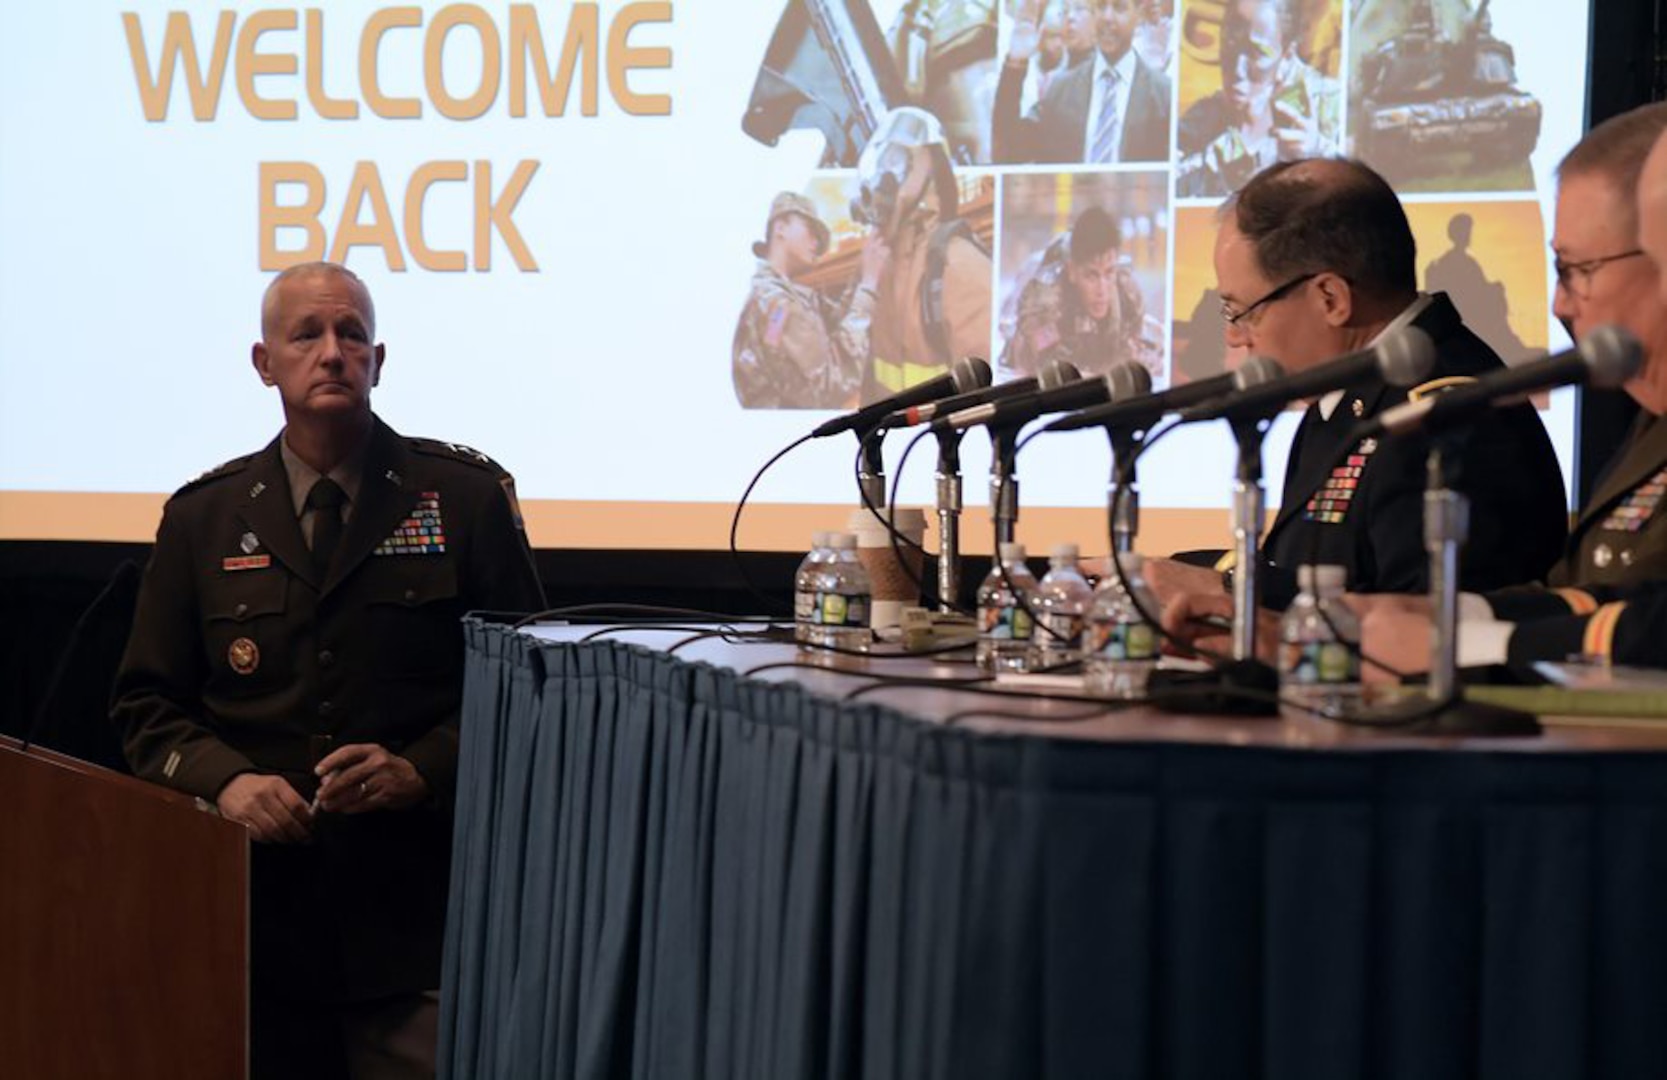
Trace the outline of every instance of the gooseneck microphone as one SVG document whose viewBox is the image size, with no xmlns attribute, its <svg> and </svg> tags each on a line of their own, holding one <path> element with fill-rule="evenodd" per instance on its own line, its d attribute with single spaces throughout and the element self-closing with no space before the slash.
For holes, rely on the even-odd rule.
<svg viewBox="0 0 1667 1080">
<path fill-rule="evenodd" d="M 1409 326 L 1385 335 L 1371 347 L 1323 363 L 1309 369 L 1185 409 L 1180 415 L 1184 422 L 1218 419 L 1250 419 L 1268 414 L 1293 400 L 1314 397 L 1343 388 L 1375 374 L 1394 386 L 1412 386 L 1426 379 L 1436 360 L 1433 342 L 1422 330 Z"/>
<path fill-rule="evenodd" d="M 1168 413 L 1213 400 L 1238 388 L 1234 373 L 1230 372 L 1206 379 L 1179 385 L 1159 393 L 1084 409 L 1054 421 L 1042 429 L 1048 432 L 1063 432 L 1095 427 L 1118 428 L 1135 428 L 1148 426 Z"/>
<path fill-rule="evenodd" d="M 1080 372 L 1072 365 L 1063 361 L 1049 361 L 1037 376 L 1028 376 L 898 410 L 886 418 L 883 425 L 889 428 L 906 428 L 926 423 L 937 417 L 989 402 L 1036 391 L 1049 389 L 1081 379 Z"/>
<path fill-rule="evenodd" d="M 1109 401 L 1119 401 L 1148 394 L 1151 386 L 1151 374 L 1143 365 L 1130 361 L 1115 366 L 1104 376 L 1082 379 L 1056 387 L 964 409 L 935 420 L 933 425 L 960 431 L 980 424 L 995 427 L 1016 427 L 1044 414 L 1079 409 Z"/>
<path fill-rule="evenodd" d="M 951 372 L 911 387 L 849 413 L 828 420 L 813 430 L 810 437 L 819 438 L 837 434 L 850 430 L 861 432 L 875 427 L 893 412 L 955 394 L 965 393 L 990 386 L 992 376 L 988 362 L 976 357 L 968 357 L 956 363 Z"/>
<path fill-rule="evenodd" d="M 1642 364 L 1642 347 L 1632 334 L 1617 325 L 1604 325 L 1591 330 L 1574 348 L 1479 377 L 1475 381 L 1393 407 L 1359 426 L 1359 438 L 1385 433 L 1395 435 L 1417 430 L 1434 433 L 1469 422 L 1494 406 L 1512 403 L 1531 393 L 1572 384 L 1582 384 L 1601 389 L 1614 389 L 1635 375 Z"/>
</svg>

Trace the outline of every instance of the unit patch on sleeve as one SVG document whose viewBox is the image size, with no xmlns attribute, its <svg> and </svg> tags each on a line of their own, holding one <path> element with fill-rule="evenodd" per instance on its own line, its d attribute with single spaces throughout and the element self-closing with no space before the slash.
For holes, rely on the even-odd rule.
<svg viewBox="0 0 1667 1080">
<path fill-rule="evenodd" d="M 424 491 L 409 515 L 373 550 L 375 556 L 444 554 L 446 548 L 446 538 L 438 491 Z"/>
</svg>

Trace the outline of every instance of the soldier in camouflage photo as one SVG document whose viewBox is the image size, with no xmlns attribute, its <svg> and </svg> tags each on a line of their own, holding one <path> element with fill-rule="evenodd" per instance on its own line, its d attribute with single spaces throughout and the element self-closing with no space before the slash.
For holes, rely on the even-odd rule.
<svg viewBox="0 0 1667 1080">
<path fill-rule="evenodd" d="M 732 372 L 737 399 L 744 408 L 846 408 L 856 403 L 868 354 L 868 333 L 876 298 L 876 288 L 889 253 L 883 237 L 870 237 L 862 249 L 860 277 L 848 296 L 838 300 L 796 280 L 826 255 L 831 235 L 810 199 L 796 192 L 781 192 L 772 202 L 763 239 L 752 246 L 759 261 L 732 343 Z"/>
<path fill-rule="evenodd" d="M 1229 0 L 1221 14 L 1218 61 L 1220 89 L 1184 107 L 1177 133 L 1176 193 L 1178 197 L 1219 197 L 1231 194 L 1262 169 L 1278 161 L 1332 154 L 1339 149 L 1342 100 L 1340 82 L 1311 65 L 1302 51 L 1311 41 L 1304 0 Z M 1335 32 L 1328 43 L 1335 52 Z"/>
<path fill-rule="evenodd" d="M 1079 215 L 1071 228 L 1048 245 L 1038 269 L 1019 292 L 1015 327 L 1002 353 L 1001 366 L 1017 374 L 1035 375 L 1050 361 L 1068 361 L 1086 375 L 1103 373 L 1119 363 L 1134 359 L 1161 376 L 1161 354 L 1156 334 L 1148 334 L 1145 303 L 1132 270 L 1123 257 L 1120 227 L 1107 211 L 1092 206 Z"/>
</svg>

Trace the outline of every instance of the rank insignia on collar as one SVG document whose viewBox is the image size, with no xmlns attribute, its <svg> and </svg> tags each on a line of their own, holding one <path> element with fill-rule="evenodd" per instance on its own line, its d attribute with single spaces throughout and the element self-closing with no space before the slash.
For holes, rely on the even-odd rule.
<svg viewBox="0 0 1667 1080">
<path fill-rule="evenodd" d="M 402 483 L 402 477 L 394 469 L 388 469 L 385 474 L 386 479 L 397 486 Z"/>
<path fill-rule="evenodd" d="M 445 554 L 446 549 L 446 536 L 438 491 L 424 491 L 411 511 L 373 551 L 374 556 Z"/>
<path fill-rule="evenodd" d="M 1374 438 L 1369 438 L 1362 441 L 1359 446 L 1359 453 L 1363 455 L 1369 455 L 1374 453 L 1378 447 L 1378 441 Z"/>
<path fill-rule="evenodd" d="M 235 673 L 246 676 L 254 673 L 258 668 L 260 660 L 259 648 L 251 638 L 239 637 L 230 644 L 227 653 L 227 662 Z"/>
<path fill-rule="evenodd" d="M 257 498 L 266 488 L 264 481 L 258 481 L 249 489 L 248 496 L 251 500 Z"/>
<path fill-rule="evenodd" d="M 227 557 L 222 560 L 222 568 L 223 572 L 263 569 L 270 567 L 271 563 L 271 556 L 266 554 L 259 555 L 249 555 L 238 557 Z"/>
<path fill-rule="evenodd" d="M 471 447 L 462 444 L 446 443 L 447 447 L 455 453 L 461 456 L 468 456 L 483 463 L 490 462 L 490 458 L 483 453 Z"/>
<path fill-rule="evenodd" d="M 246 555 L 254 553 L 258 548 L 260 544 L 258 537 L 253 531 L 246 531 L 241 537 L 239 543 L 240 550 Z"/>
<path fill-rule="evenodd" d="M 1353 416 L 1357 419 L 1362 418 L 1364 414 L 1365 408 L 1364 402 L 1358 398 L 1354 398 L 1351 402 L 1351 411 Z"/>
</svg>

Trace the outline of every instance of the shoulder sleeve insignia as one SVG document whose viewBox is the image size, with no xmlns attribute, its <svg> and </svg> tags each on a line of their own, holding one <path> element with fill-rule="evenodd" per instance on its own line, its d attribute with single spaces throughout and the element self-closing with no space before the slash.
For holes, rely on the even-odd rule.
<svg viewBox="0 0 1667 1080">
<path fill-rule="evenodd" d="M 1462 385 L 1473 383 L 1477 381 L 1474 377 L 1466 376 L 1447 376 L 1428 381 L 1410 389 L 1407 394 L 1408 400 L 1414 402 L 1420 401 L 1427 397 L 1438 394 Z"/>
<path fill-rule="evenodd" d="M 785 332 L 787 319 L 789 314 L 787 300 L 778 298 L 772 302 L 767 311 L 764 342 L 767 348 L 777 348 L 781 345 Z"/>
</svg>

